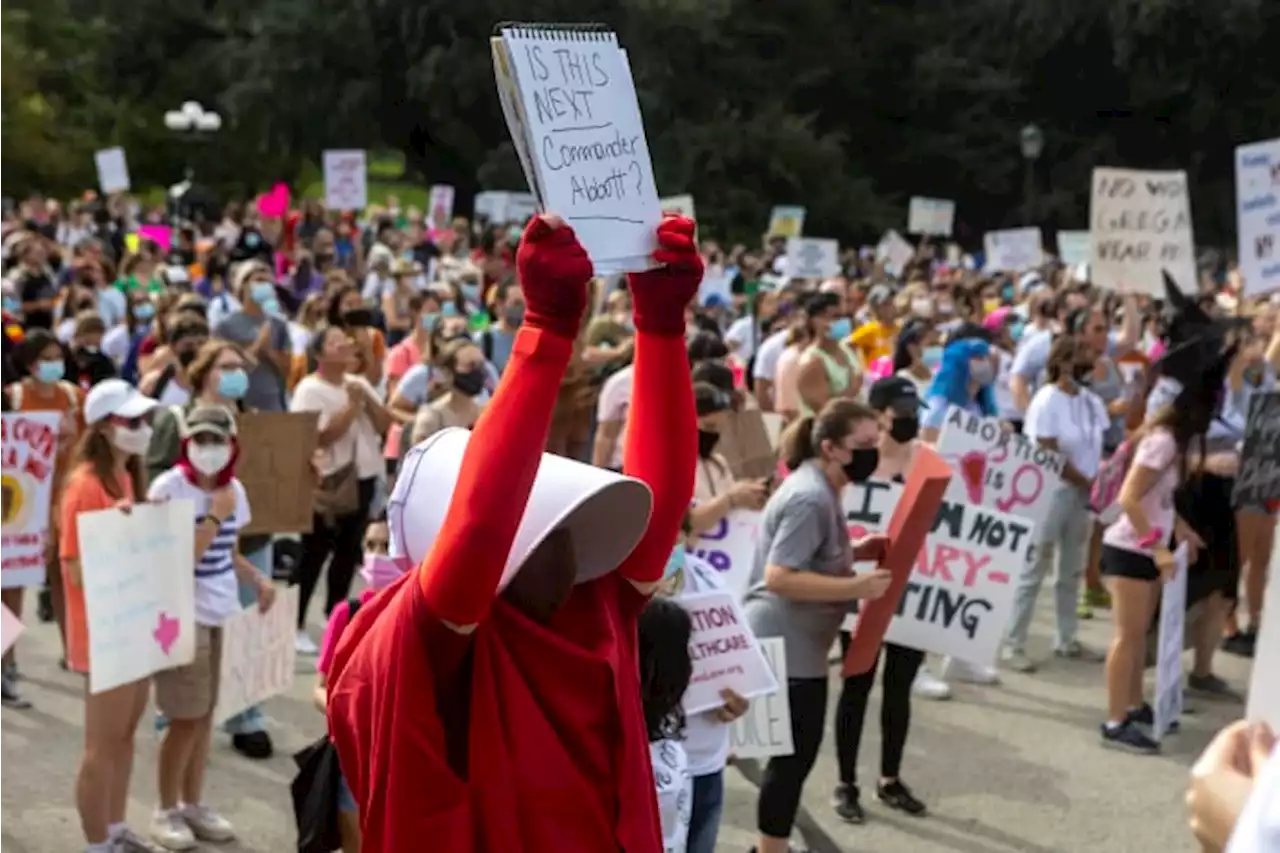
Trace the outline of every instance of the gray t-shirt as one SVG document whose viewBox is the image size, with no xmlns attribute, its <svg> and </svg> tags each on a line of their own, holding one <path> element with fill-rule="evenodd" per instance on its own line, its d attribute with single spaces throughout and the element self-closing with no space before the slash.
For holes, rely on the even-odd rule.
<svg viewBox="0 0 1280 853">
<path fill-rule="evenodd" d="M 826 678 L 827 658 L 849 606 L 848 602 L 799 602 L 779 597 L 764 587 L 764 567 L 770 563 L 802 571 L 810 571 L 832 576 L 851 576 L 853 552 L 838 496 L 815 462 L 810 459 L 789 475 L 772 495 L 764 508 L 744 610 L 754 632 L 760 637 L 782 637 L 785 641 L 788 678 Z"/>
<path fill-rule="evenodd" d="M 274 350 L 291 353 L 291 338 L 287 324 L 281 319 L 265 316 L 253 317 L 242 311 L 237 311 L 222 319 L 213 330 L 215 336 L 235 343 L 247 349 L 251 347 L 264 323 L 270 322 L 272 326 L 269 336 L 269 346 Z M 264 411 L 285 411 L 284 381 L 275 364 L 265 359 L 260 359 L 248 374 L 248 389 L 243 401 L 246 408 Z"/>
</svg>

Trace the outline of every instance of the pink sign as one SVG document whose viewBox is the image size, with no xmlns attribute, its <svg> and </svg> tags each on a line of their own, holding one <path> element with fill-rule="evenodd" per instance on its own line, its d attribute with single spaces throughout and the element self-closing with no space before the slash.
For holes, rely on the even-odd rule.
<svg viewBox="0 0 1280 853">
<path fill-rule="evenodd" d="M 155 242 L 163 252 L 167 253 L 171 249 L 172 243 L 172 230 L 170 226 L 162 225 L 139 225 L 138 230 L 140 240 L 147 240 Z"/>
<path fill-rule="evenodd" d="M 264 218 L 282 218 L 289 208 L 290 194 L 288 186 L 282 182 L 278 182 L 268 192 L 258 196 L 256 204 L 259 215 Z"/>
</svg>

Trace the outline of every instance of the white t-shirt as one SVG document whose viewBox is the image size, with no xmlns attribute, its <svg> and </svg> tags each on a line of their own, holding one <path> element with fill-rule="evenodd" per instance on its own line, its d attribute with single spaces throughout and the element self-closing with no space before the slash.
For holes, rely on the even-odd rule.
<svg viewBox="0 0 1280 853">
<path fill-rule="evenodd" d="M 317 450 L 317 462 L 322 475 L 330 474 L 355 460 L 357 476 L 361 479 L 376 477 L 384 470 L 380 438 L 368 414 L 362 412 L 352 423 L 344 434 L 327 447 Z M 290 412 L 319 411 L 318 429 L 323 430 L 331 420 L 345 408 L 349 399 L 344 385 L 334 385 L 314 374 L 309 374 L 301 380 L 295 389 L 290 404 Z M 358 382 L 374 402 L 379 399 L 377 392 L 364 377 L 348 373 L 345 379 Z"/>
<path fill-rule="evenodd" d="M 722 722 L 714 715 L 714 711 L 687 716 L 684 744 L 690 778 L 716 773 L 724 769 L 730 748 L 730 725 Z M 686 554 L 683 585 L 679 595 L 696 594 L 725 590 L 725 585 L 718 571 L 704 560 L 691 554 Z M 664 816 L 664 830 L 667 824 Z"/>
<path fill-rule="evenodd" d="M 633 370 L 632 365 L 621 369 L 604 381 L 597 403 L 597 419 L 598 423 L 609 422 L 617 422 L 621 424 L 611 459 L 606 461 L 609 466 L 617 470 L 622 468 L 626 434 L 626 422 L 631 401 L 632 392 Z"/>
<path fill-rule="evenodd" d="M 779 358 L 786 346 L 788 330 L 784 330 L 774 333 L 765 339 L 759 346 L 753 370 L 753 378 L 774 382 Z"/>
<path fill-rule="evenodd" d="M 384 278 L 375 271 L 370 271 L 366 277 L 362 290 L 362 298 L 368 303 L 379 304 L 383 297 L 394 292 L 395 286 L 395 277 L 388 276 Z"/>
<path fill-rule="evenodd" d="M 684 747 L 678 740 L 658 740 L 650 743 L 650 751 L 660 812 L 664 853 L 685 853 L 687 843 L 692 804 L 692 780 L 688 768 L 688 762 Z"/>
<path fill-rule="evenodd" d="M 744 363 L 749 362 L 755 350 L 755 342 L 753 334 L 753 322 L 755 318 L 750 315 L 746 315 L 735 320 L 729 327 L 723 337 L 726 344 L 734 344 L 731 349 Z"/>
<path fill-rule="evenodd" d="M 1053 384 L 1045 384 L 1035 393 L 1027 409 L 1023 430 L 1026 435 L 1034 440 L 1041 438 L 1056 439 L 1059 450 L 1083 476 L 1091 478 L 1097 474 L 1103 451 L 1103 436 L 1109 424 L 1109 417 L 1101 400 L 1090 390 L 1081 387 L 1074 396 L 1066 393 Z"/>
<path fill-rule="evenodd" d="M 1010 385 L 1010 379 L 1012 374 L 1013 356 L 1001 348 L 993 347 L 992 352 L 996 354 L 998 363 L 993 390 L 998 417 L 1008 420 L 1021 420 L 1021 414 L 1014 405 Z"/>
<path fill-rule="evenodd" d="M 131 337 L 127 325 L 116 325 L 107 330 L 103 337 L 100 348 L 103 354 L 111 358 L 118 368 L 127 360 L 131 347 Z"/>
<path fill-rule="evenodd" d="M 237 578 L 234 569 L 234 559 L 239 531 L 249 523 L 251 514 L 245 490 L 239 480 L 232 478 L 231 486 L 235 492 L 236 508 L 223 522 L 210 544 L 195 566 L 195 615 L 198 625 L 218 626 L 240 609 Z M 211 494 L 191 483 L 180 468 L 173 467 L 160 474 L 149 486 L 147 496 L 148 501 L 171 500 L 191 500 L 194 506 L 193 526 L 199 524 L 208 513 L 212 500 Z"/>
<path fill-rule="evenodd" d="M 163 388 L 157 399 L 159 408 L 168 408 L 176 405 L 184 406 L 189 402 L 191 397 L 189 389 L 185 388 L 175 379 L 170 379 Z"/>
</svg>

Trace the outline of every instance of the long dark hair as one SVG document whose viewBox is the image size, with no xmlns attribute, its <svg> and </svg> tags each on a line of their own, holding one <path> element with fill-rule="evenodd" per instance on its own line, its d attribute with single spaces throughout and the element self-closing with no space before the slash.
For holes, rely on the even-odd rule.
<svg viewBox="0 0 1280 853">
<path fill-rule="evenodd" d="M 693 626 L 689 614 L 678 604 L 668 598 L 654 597 L 648 603 L 638 618 L 638 643 L 640 678 L 643 710 L 649 741 L 683 738 L 685 718 L 681 702 L 692 675 L 692 662 L 688 650 Z"/>
<path fill-rule="evenodd" d="M 115 462 L 115 453 L 106 430 L 107 421 L 98 421 L 88 427 L 76 446 L 74 459 L 77 464 L 86 463 L 91 466 L 94 474 L 110 497 L 119 500 L 125 498 L 124 485 L 118 480 Z M 142 455 L 133 455 L 128 458 L 125 467 L 132 486 L 134 500 L 143 500 L 146 495 L 146 479 Z"/>
<path fill-rule="evenodd" d="M 855 423 L 866 420 L 876 420 L 876 412 L 863 404 L 846 398 L 836 398 L 827 402 L 817 415 L 805 415 L 790 425 L 783 434 L 780 441 L 784 463 L 788 470 L 796 470 L 804 461 L 817 457 L 822 440 L 828 440 L 837 443 L 852 432 Z"/>
</svg>

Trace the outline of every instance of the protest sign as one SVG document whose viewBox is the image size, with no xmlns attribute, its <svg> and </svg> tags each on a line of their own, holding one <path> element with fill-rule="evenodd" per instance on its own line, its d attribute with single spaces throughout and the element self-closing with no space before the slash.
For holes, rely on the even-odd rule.
<svg viewBox="0 0 1280 853">
<path fill-rule="evenodd" d="M 890 230 L 883 235 L 875 250 L 877 261 L 884 263 L 886 271 L 894 275 L 901 275 L 914 256 L 915 250 L 911 243 L 894 230 Z"/>
<path fill-rule="evenodd" d="M 1233 506 L 1263 506 L 1280 499 L 1280 391 L 1253 393 L 1250 400 L 1242 453 L 1233 493 Z"/>
<path fill-rule="evenodd" d="M 171 226 L 158 224 L 143 224 L 138 226 L 138 239 L 155 243 L 163 253 L 169 252 L 172 247 L 173 234 Z"/>
<path fill-rule="evenodd" d="M 430 189 L 428 205 L 430 228 L 438 230 L 450 227 L 452 220 L 455 196 L 454 187 L 449 185 L 433 185 Z"/>
<path fill-rule="evenodd" d="M 660 208 L 664 215 L 672 213 L 696 219 L 694 198 L 690 193 L 660 198 Z"/>
<path fill-rule="evenodd" d="M 758 538 L 761 512 L 753 510 L 736 509 L 731 511 L 712 528 L 700 536 L 686 549 L 705 561 L 719 572 L 726 588 L 739 602 L 746 593 L 753 564 L 755 549 Z"/>
<path fill-rule="evenodd" d="M 1003 271 L 1016 273 L 1040 265 L 1043 261 L 1042 237 L 1039 227 L 1025 227 L 987 232 L 984 236 L 985 269 L 989 271 Z"/>
<path fill-rule="evenodd" d="M 1063 459 L 1060 454 L 1041 447 L 1025 436 L 1005 431 L 998 419 L 978 416 L 951 405 L 937 444 L 937 450 L 958 475 L 952 479 L 946 495 L 948 501 L 989 508 L 1029 519 L 1039 532 L 1044 529 L 1053 502 L 1062 484 Z"/>
<path fill-rule="evenodd" d="M 1182 660 L 1187 589 L 1188 555 L 1186 544 L 1180 544 L 1174 554 L 1175 566 L 1174 576 L 1165 582 L 1162 589 L 1157 648 L 1155 683 L 1153 737 L 1158 740 L 1176 727 L 1183 708 L 1183 681 Z"/>
<path fill-rule="evenodd" d="M 763 478 L 771 476 L 776 471 L 777 459 L 762 413 L 757 409 L 745 409 L 737 412 L 727 412 L 721 431 L 721 438 L 717 448 L 728 464 L 735 478 Z"/>
<path fill-rule="evenodd" d="M 119 146 L 95 151 L 95 162 L 99 185 L 103 195 L 109 195 L 120 192 L 127 192 L 131 186 L 126 157 L 124 149 Z"/>
<path fill-rule="evenodd" d="M 794 752 L 788 690 L 785 643 L 781 637 L 758 638 L 758 644 L 780 688 L 776 692 L 756 699 L 745 714 L 732 723 L 730 729 L 730 754 L 741 759 L 758 759 L 790 755 Z"/>
<path fill-rule="evenodd" d="M 693 627 L 688 650 L 693 664 L 693 672 L 682 702 L 686 715 L 721 707 L 725 703 L 720 691 L 728 688 L 744 698 L 750 699 L 777 691 L 779 686 L 733 594 L 727 590 L 683 595 L 675 599 L 690 615 Z"/>
<path fill-rule="evenodd" d="M 788 238 L 786 249 L 786 275 L 791 278 L 828 278 L 839 274 L 840 270 L 838 241 L 833 239 L 797 238 Z"/>
<path fill-rule="evenodd" d="M 1092 249 L 1092 239 L 1091 232 L 1087 230 L 1073 231 L 1064 231 L 1057 231 L 1058 255 L 1063 264 L 1073 267 L 1090 261 Z"/>
<path fill-rule="evenodd" d="M 951 236 L 953 228 L 955 208 L 955 201 L 912 196 L 909 201 L 908 222 L 908 233 L 933 236 Z"/>
<path fill-rule="evenodd" d="M 194 506 L 190 500 L 174 500 L 163 503 L 137 503 L 128 514 L 112 508 L 78 515 L 78 534 L 89 645 L 90 691 L 95 694 L 150 676 L 156 672 L 191 663 L 195 656 L 194 615 Z"/>
<path fill-rule="evenodd" d="M 366 152 L 362 150 L 325 150 L 323 154 L 323 168 L 325 191 L 325 206 L 332 211 L 361 210 L 368 205 L 367 190 Z"/>
<path fill-rule="evenodd" d="M 1244 280 L 1243 296 L 1256 296 L 1280 289 L 1280 138 L 1237 147 L 1235 168 L 1239 267 Z"/>
<path fill-rule="evenodd" d="M 932 653 L 951 656 L 979 666 L 994 666 L 1013 605 L 1013 579 L 1034 550 L 1034 529 L 1027 519 L 985 508 L 943 500 L 923 547 L 916 556 L 911 575 L 884 637 L 886 641 Z M 903 487 L 894 483 L 874 481 L 848 486 L 842 494 L 842 504 L 851 539 L 888 531 L 888 522 L 901 498 Z M 853 618 L 848 618 L 845 628 L 852 628 Z"/>
<path fill-rule="evenodd" d="M 799 206 L 793 206 L 775 205 L 771 210 L 767 234 L 771 237 L 795 238 L 802 235 L 806 212 L 806 208 Z"/>
<path fill-rule="evenodd" d="M 1159 299 L 1164 297 L 1163 271 L 1167 271 L 1185 292 L 1196 288 L 1193 234 L 1186 175 L 1183 171 L 1145 171 L 1105 168 L 1095 168 L 1093 172 L 1090 217 L 1092 237 L 1090 275 L 1093 285 L 1118 292 L 1145 294 Z"/>
<path fill-rule="evenodd" d="M 0 583 L 4 588 L 34 586 L 45 581 L 45 543 L 50 521 L 52 487 L 57 451 L 57 435 L 61 414 L 56 412 L 10 412 L 3 414 L 3 456 L 0 477 L 0 496 L 2 500 L 2 545 L 0 557 Z"/>
<path fill-rule="evenodd" d="M 1266 721 L 1275 731 L 1280 732 L 1280 619 L 1276 618 L 1263 619 L 1258 631 L 1249 691 L 1246 717 L 1251 721 Z M 1273 548 L 1268 570 L 1268 581 L 1263 604 L 1263 612 L 1270 614 L 1280 613 L 1280 545 Z M 1276 541 L 1280 543 L 1280 523 L 1276 523 Z"/>
<path fill-rule="evenodd" d="M 537 211 L 537 201 L 531 193 L 523 192 L 493 191 L 484 191 L 475 196 L 473 204 L 474 215 L 486 217 L 490 224 L 499 224 L 512 223 L 522 225 Z"/>
<path fill-rule="evenodd" d="M 289 586 L 278 590 L 273 606 L 265 613 L 260 612 L 256 604 L 244 608 L 223 623 L 219 693 L 214 722 L 218 724 L 265 700 L 289 690 L 293 686 L 296 660 L 296 621 L 298 610 L 298 587 Z"/>
<path fill-rule="evenodd" d="M 250 523 L 241 530 L 241 535 L 311 532 L 315 475 L 311 462 L 318 440 L 318 417 L 315 413 L 247 412 L 239 415 L 238 434 L 252 436 L 252 440 L 242 443 L 236 469 L 253 511 Z"/>
<path fill-rule="evenodd" d="M 14 613 L 6 606 L 0 603 L 0 654 L 7 653 L 25 628 Z"/>
</svg>

